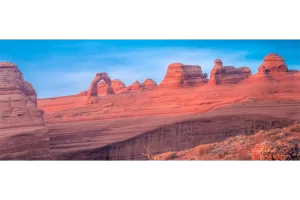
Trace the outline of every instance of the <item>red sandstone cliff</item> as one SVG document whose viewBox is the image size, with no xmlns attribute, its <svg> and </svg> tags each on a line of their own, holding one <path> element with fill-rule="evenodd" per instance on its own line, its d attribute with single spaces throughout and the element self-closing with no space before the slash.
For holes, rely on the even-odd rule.
<svg viewBox="0 0 300 200">
<path fill-rule="evenodd" d="M 44 127 L 43 112 L 42 110 L 37 109 L 37 99 L 36 92 L 30 83 L 24 80 L 22 72 L 19 69 L 15 64 L 8 62 L 0 62 L 0 159 L 38 159 L 49 158 L 49 142 L 48 131 L 46 127 Z"/>
<path fill-rule="evenodd" d="M 160 84 L 159 86 L 162 87 L 174 88 L 178 87 L 191 86 L 199 86 L 204 84 L 208 82 L 207 75 L 203 74 L 200 66 L 198 65 L 186 65 L 179 63 L 173 63 L 168 66 L 167 72 L 164 79 Z"/>
</svg>

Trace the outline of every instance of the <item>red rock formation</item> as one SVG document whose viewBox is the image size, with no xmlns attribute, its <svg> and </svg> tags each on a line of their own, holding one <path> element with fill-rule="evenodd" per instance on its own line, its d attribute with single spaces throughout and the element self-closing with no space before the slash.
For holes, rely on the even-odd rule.
<svg viewBox="0 0 300 200">
<path fill-rule="evenodd" d="M 113 94 L 114 92 L 111 85 L 112 85 L 111 79 L 110 78 L 107 73 L 103 73 L 105 72 L 101 73 L 97 73 L 90 85 L 90 86 L 87 93 L 88 98 L 86 102 L 86 104 L 92 104 L 98 102 L 98 83 L 103 79 L 107 86 L 106 91 L 107 94 Z"/>
<path fill-rule="evenodd" d="M 81 92 L 76 96 L 87 96 L 88 91 L 83 91 Z"/>
<path fill-rule="evenodd" d="M 123 82 L 118 79 L 114 79 L 116 80 L 112 80 L 112 87 L 114 91 L 114 92 L 118 92 L 126 88 L 126 86 Z"/>
<path fill-rule="evenodd" d="M 41 159 L 49 157 L 49 142 L 48 131 L 46 127 L 44 127 L 43 110 L 37 109 L 37 99 L 35 90 L 30 83 L 24 80 L 22 73 L 15 64 L 7 62 L 1 62 L 0 65 L 0 159 Z"/>
<path fill-rule="evenodd" d="M 159 86 L 160 87 L 176 87 L 193 86 L 202 85 L 208 82 L 207 76 L 203 75 L 201 68 L 199 65 L 186 65 L 179 63 L 173 63 L 168 66 L 168 69 L 166 75 L 164 79 Z"/>
<path fill-rule="evenodd" d="M 24 80 L 23 75 L 16 65 L 6 62 L 2 62 L 0 65 L 0 109 L 1 113 L 0 124 L 0 129 L 5 128 L 19 126 L 44 125 L 44 122 L 36 106 L 37 102 L 36 93 L 31 84 Z"/>
<path fill-rule="evenodd" d="M 120 80 L 116 79 L 117 80 L 112 80 L 111 82 L 111 86 L 112 90 L 109 90 L 108 85 L 103 81 L 98 84 L 97 88 L 98 96 L 103 96 L 110 95 L 115 93 L 119 93 L 120 92 L 126 88 L 126 85 L 122 82 Z"/>
<path fill-rule="evenodd" d="M 286 64 L 285 63 L 284 59 L 280 56 L 276 54 L 272 53 L 264 57 L 264 59 L 263 63 L 259 66 L 258 71 L 260 73 L 269 73 L 284 72 L 288 72 L 288 68 Z"/>
<path fill-rule="evenodd" d="M 145 88 L 150 89 L 156 88 L 157 87 L 157 83 L 151 79 L 149 78 L 145 80 L 143 84 L 145 87 Z"/>
<path fill-rule="evenodd" d="M 127 91 L 136 91 L 145 89 L 145 86 L 138 81 L 135 81 L 134 83 L 126 88 Z"/>
<path fill-rule="evenodd" d="M 215 62 L 215 66 L 213 68 L 211 72 L 210 79 L 210 84 L 218 85 L 221 84 L 234 84 L 238 83 L 243 80 L 247 78 L 251 75 L 251 70 L 247 67 L 236 68 L 232 66 L 223 66 L 223 62 L 219 59 L 217 59 L 213 62 Z"/>
</svg>

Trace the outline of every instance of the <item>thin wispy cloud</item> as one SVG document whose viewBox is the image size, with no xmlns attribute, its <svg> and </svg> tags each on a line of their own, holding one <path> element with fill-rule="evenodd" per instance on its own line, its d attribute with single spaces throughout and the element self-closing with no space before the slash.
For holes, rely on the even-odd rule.
<svg viewBox="0 0 300 200">
<path fill-rule="evenodd" d="M 76 56 L 72 59 L 72 56 L 59 56 L 44 60 L 37 63 L 27 63 L 27 65 L 36 66 L 38 65 L 43 67 L 27 73 L 25 77 L 34 84 L 39 96 L 42 97 L 49 97 L 56 93 L 56 96 L 61 96 L 75 94 L 87 89 L 96 72 L 107 72 L 112 79 L 119 79 L 127 85 L 131 84 L 137 80 L 142 82 L 147 78 L 151 78 L 158 83 L 162 81 L 166 73 L 168 65 L 174 62 L 180 62 L 184 64 L 193 64 L 201 66 L 203 73 L 209 74 L 214 64 L 214 59 L 219 58 L 223 60 L 224 65 L 229 65 L 237 67 L 248 66 L 255 73 L 261 61 L 259 60 L 251 60 L 247 59 L 247 52 L 243 51 L 235 52 L 231 52 L 211 49 L 183 48 L 141 48 L 128 51 L 114 51 L 96 54 L 84 55 L 80 57 Z M 51 70 L 51 66 L 56 66 L 55 71 Z"/>
</svg>

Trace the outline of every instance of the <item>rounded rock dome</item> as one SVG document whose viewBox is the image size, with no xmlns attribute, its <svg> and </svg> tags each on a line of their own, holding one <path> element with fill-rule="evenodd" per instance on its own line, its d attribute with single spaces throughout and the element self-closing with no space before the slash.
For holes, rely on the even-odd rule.
<svg viewBox="0 0 300 200">
<path fill-rule="evenodd" d="M 169 68 L 180 67 L 184 65 L 181 63 L 173 63 L 168 66 Z"/>
<path fill-rule="evenodd" d="M 222 60 L 220 59 L 215 59 L 214 62 L 215 64 L 219 63 L 223 64 Z"/>
<path fill-rule="evenodd" d="M 268 54 L 268 55 L 264 57 L 264 61 L 284 61 L 284 59 L 280 56 L 278 54 L 272 53 L 270 54 Z"/>
</svg>

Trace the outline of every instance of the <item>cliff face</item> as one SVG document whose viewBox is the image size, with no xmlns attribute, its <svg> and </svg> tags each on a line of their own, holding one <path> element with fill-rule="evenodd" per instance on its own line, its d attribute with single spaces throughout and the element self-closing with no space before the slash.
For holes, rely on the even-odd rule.
<svg viewBox="0 0 300 200">
<path fill-rule="evenodd" d="M 0 65 L 0 159 L 38 159 L 49 158 L 49 139 L 47 127 L 44 127 L 43 112 L 42 110 L 37 109 L 37 97 L 36 92 L 31 84 L 24 80 L 22 72 L 19 69 L 15 64 L 7 62 L 1 62 Z"/>
<path fill-rule="evenodd" d="M 16 65 L 9 63 L 0 63 L 0 109 L 1 113 L 0 124 L 0 128 L 6 128 L 28 126 L 43 126 L 44 124 L 43 117 L 41 113 L 37 108 L 37 102 L 36 93 L 34 89 L 31 84 L 24 80 L 23 75 Z"/>
<path fill-rule="evenodd" d="M 71 153 L 63 155 L 57 159 L 92 160 L 143 160 L 147 158 L 141 154 L 146 152 L 145 147 L 151 150 L 154 155 L 165 152 L 174 151 L 178 151 L 193 148 L 200 144 L 206 144 L 223 141 L 227 138 L 239 135 L 239 134 L 250 135 L 254 134 L 258 130 L 266 130 L 274 128 L 281 128 L 294 122 L 291 120 L 283 120 L 275 117 L 252 115 L 236 115 L 238 116 L 224 117 L 218 117 L 190 120 L 168 125 L 162 126 L 154 130 L 141 134 L 133 138 L 116 143 L 108 145 L 98 149 L 78 151 L 75 153 Z"/>
<path fill-rule="evenodd" d="M 174 63 L 170 65 L 169 65 L 164 79 L 160 85 L 158 86 L 163 87 L 172 88 L 188 86 L 197 86 L 202 85 L 208 82 L 207 75 L 203 74 L 200 66 L 196 65 L 186 65 L 179 63 Z"/>
</svg>

